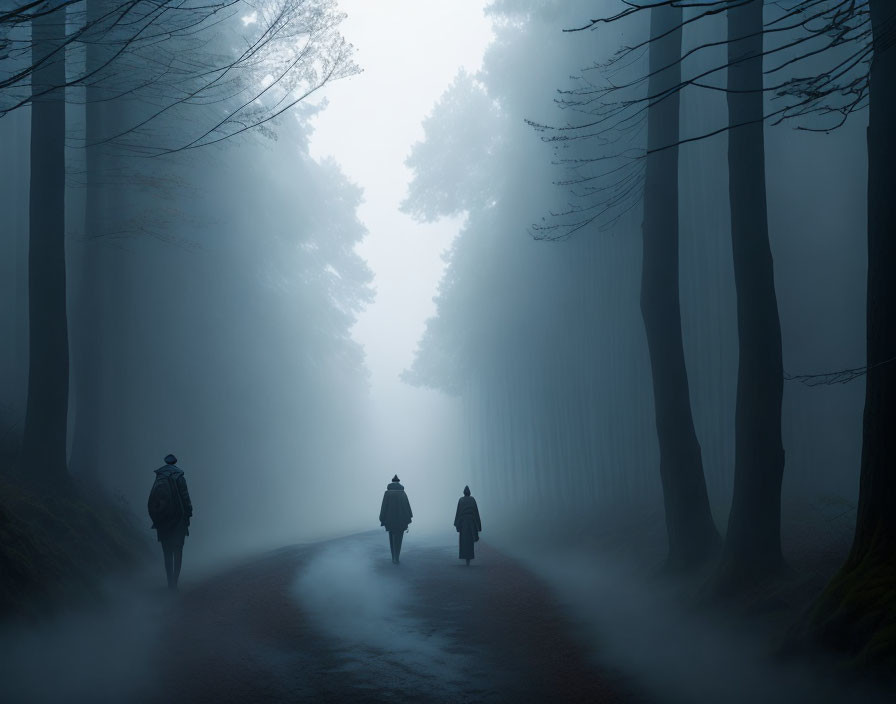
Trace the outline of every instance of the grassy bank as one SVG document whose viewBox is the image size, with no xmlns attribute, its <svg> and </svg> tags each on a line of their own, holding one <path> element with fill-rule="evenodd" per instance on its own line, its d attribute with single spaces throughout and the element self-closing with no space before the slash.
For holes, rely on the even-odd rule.
<svg viewBox="0 0 896 704">
<path fill-rule="evenodd" d="M 9 475 L 0 475 L 0 621 L 35 620 L 97 595 L 100 581 L 110 575 L 121 574 L 139 565 L 149 557 L 151 543 L 136 524 L 136 520 L 125 505 L 83 485 L 55 491 L 44 490 Z"/>
</svg>

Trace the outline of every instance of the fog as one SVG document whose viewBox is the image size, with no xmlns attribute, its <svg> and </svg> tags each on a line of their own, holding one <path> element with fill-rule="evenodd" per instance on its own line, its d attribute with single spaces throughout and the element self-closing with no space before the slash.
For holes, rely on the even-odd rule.
<svg viewBox="0 0 896 704">
<path fill-rule="evenodd" d="M 397 2 L 385 10 L 348 4 L 344 32 L 350 32 L 365 72 L 330 87 L 326 94 L 277 121 L 276 139 L 249 135 L 209 149 L 147 160 L 131 157 L 125 148 L 109 148 L 100 185 L 104 207 L 98 232 L 85 233 L 85 179 L 79 129 L 83 130 L 83 105 L 70 105 L 67 228 L 73 378 L 69 441 L 73 471 L 92 472 L 140 513 L 155 469 L 174 451 L 202 500 L 191 533 L 191 549 L 203 563 L 255 549 L 361 529 L 375 522 L 380 494 L 395 472 L 406 480 L 419 511 L 417 522 L 450 525 L 452 505 L 467 479 L 458 454 L 456 404 L 436 393 L 409 388 L 398 376 L 410 362 L 444 264 L 441 255 L 457 228 L 456 222 L 422 228 L 396 211 L 410 175 L 403 162 L 430 105 L 459 66 L 476 67 L 491 30 L 479 7 L 460 14 Z M 4 237 L 9 337 L 3 369 L 10 389 L 4 423 L 20 428 L 24 411 L 23 363 L 27 355 L 26 276 L 27 198 L 20 194 L 27 168 L 28 115 L 14 112 L 1 125 L 12 170 L 4 168 L 7 228 L 14 236 Z M 399 67 L 433 49 L 424 32 L 408 34 L 394 18 L 427 27 L 480 27 L 478 41 L 459 44 L 448 39 L 410 74 Z M 238 487 L 245 479 L 255 487 L 250 501 Z M 77 439 L 102 429 L 86 450 Z"/>
<path fill-rule="evenodd" d="M 64 701 L 93 701 L 108 702 L 132 700 L 153 684 L 152 662 L 162 629 L 161 622 L 171 605 L 150 597 L 150 590 L 135 591 L 131 581 L 107 580 L 96 595 L 103 606 L 61 616 L 37 626 L 6 628 L 0 636 L 0 643 L 4 656 L 0 669 L 4 683 L 4 697 L 11 701 L 45 702 Z"/>
<path fill-rule="evenodd" d="M 580 637 L 590 644 L 595 659 L 634 675 L 653 701 L 673 702 L 722 701 L 734 704 L 762 701 L 783 703 L 796 701 L 835 702 L 855 701 L 882 702 L 887 698 L 874 689 L 855 682 L 845 684 L 834 677 L 826 677 L 814 669 L 791 663 L 783 665 L 775 660 L 767 641 L 759 634 L 741 629 L 726 620 L 724 614 L 696 614 L 687 608 L 683 611 L 680 595 L 649 581 L 633 567 L 620 562 L 618 555 L 607 555 L 597 564 L 583 565 L 578 553 L 559 554 L 532 567 L 552 584 L 577 627 Z"/>
<path fill-rule="evenodd" d="M 470 669 L 469 655 L 452 651 L 449 640 L 427 631 L 425 623 L 408 615 L 415 598 L 405 578 L 393 572 L 376 571 L 369 551 L 358 549 L 342 549 L 334 547 L 317 556 L 295 582 L 294 593 L 299 604 L 310 610 L 320 627 L 354 654 L 354 661 L 344 665 L 346 672 L 355 669 L 396 670 L 401 673 L 391 685 L 395 690 L 424 697 L 443 680 L 449 681 Z"/>
<path fill-rule="evenodd" d="M 384 12 L 348 3 L 344 32 L 356 46 L 363 72 L 328 86 L 323 96 L 279 120 L 276 139 L 250 133 L 213 148 L 146 160 L 110 148 L 98 180 L 105 209 L 91 221 L 84 209 L 83 105 L 69 104 L 67 261 L 73 374 L 68 443 L 73 472 L 93 472 L 139 512 L 154 468 L 173 451 L 202 497 L 191 544 L 204 557 L 361 529 L 374 519 L 378 494 L 395 472 L 406 482 L 421 521 L 444 522 L 462 485 L 473 482 L 490 505 L 513 504 L 534 489 L 538 412 L 566 402 L 580 419 L 557 422 L 553 462 L 598 466 L 577 499 L 612 503 L 620 496 L 658 497 L 647 355 L 638 309 L 639 213 L 634 208 L 610 230 L 555 243 L 534 241 L 527 228 L 567 200 L 551 150 L 523 120 L 559 123 L 567 117 L 552 100 L 590 62 L 600 31 L 555 35 L 582 16 L 582 6 L 504 4 L 455 12 L 396 2 Z M 766 129 L 769 219 L 786 373 L 801 374 L 859 366 L 863 352 L 863 238 L 865 174 L 861 112 L 830 135 L 796 131 L 787 124 Z M 682 323 L 693 410 L 714 505 L 723 513 L 730 497 L 737 346 L 727 222 L 724 134 L 681 148 L 681 237 Z M 863 388 L 859 381 L 820 389 L 789 382 L 784 395 L 785 492 L 832 494 L 855 501 Z M 4 419 L 8 454 L 23 423 L 27 354 L 27 197 L 27 114 L 16 110 L 3 118 L 5 261 Z M 687 129 L 699 134 L 719 121 L 724 98 L 686 90 L 681 109 Z M 235 489 L 247 474 L 259 489 L 250 503 Z M 693 29 L 693 43 L 724 25 Z"/>
<path fill-rule="evenodd" d="M 740 188 L 764 206 L 774 276 L 752 290 L 734 273 L 764 240 L 760 232 L 739 249 L 737 140 L 736 96 L 753 93 L 768 116 L 811 91 L 785 82 L 830 71 L 843 46 L 798 60 L 801 25 L 765 37 L 765 91 L 726 89 L 728 17 L 721 11 L 683 25 L 677 86 L 657 101 L 649 64 L 656 31 L 645 10 L 588 28 L 589 21 L 621 11 L 616 1 L 496 0 L 456 3 L 357 0 L 239 3 L 185 30 L 170 17 L 157 55 L 138 41 L 119 66 L 107 54 L 128 30 L 114 26 L 99 40 L 77 28 L 102 3 L 89 0 L 70 7 L 62 29 L 78 36 L 62 54 L 64 158 L 57 197 L 36 188 L 49 133 L 36 126 L 42 96 L 16 106 L 44 78 L 8 79 L 31 60 L 31 31 L 0 20 L 0 88 L 0 470 L 22 477 L 41 375 L 64 374 L 59 471 L 45 471 L 37 496 L 74 484 L 132 515 L 154 562 L 102 581 L 102 608 L 68 611 L 0 631 L 6 681 L 13 701 L 138 700 L 154 682 L 147 665 L 168 647 L 166 625 L 191 613 L 212 643 L 221 623 L 202 608 L 248 609 L 281 588 L 280 613 L 244 627 L 273 681 L 299 667 L 296 647 L 268 643 L 259 624 L 303 619 L 294 632 L 321 638 L 319 675 L 357 683 L 358 701 L 450 701 L 466 690 L 486 701 L 516 670 L 490 671 L 487 658 L 510 649 L 515 635 L 464 637 L 478 626 L 463 608 L 429 603 L 425 590 L 442 564 L 458 566 L 454 509 L 466 484 L 479 503 L 487 558 L 444 578 L 445 590 L 480 592 L 535 593 L 563 617 L 544 617 L 623 699 L 671 702 L 833 702 L 880 695 L 871 683 L 818 679 L 819 664 L 780 659 L 779 646 L 850 554 L 859 504 L 868 349 L 869 110 L 831 109 L 759 121 L 761 187 Z M 145 507 L 154 474 L 172 452 L 184 473 L 194 508 L 184 549 L 181 603 L 163 594 L 159 552 Z M 414 512 L 400 566 L 384 564 L 386 538 L 377 513 L 392 475 L 398 475 Z M 44 250 L 35 233 L 42 208 L 58 212 L 64 248 L 53 319 L 35 274 Z M 677 562 L 675 510 L 690 537 L 704 493 L 712 549 L 685 569 Z M 784 475 L 774 476 L 778 439 L 743 427 L 784 373 L 779 427 Z M 769 517 L 778 559 L 738 562 L 736 537 Z M 252 43 L 284 6 L 314 28 L 285 32 L 270 51 Z M 781 337 L 748 338 L 755 311 L 769 289 Z M 656 116 L 673 93 L 679 122 L 671 144 L 656 144 Z M 678 239 L 651 270 L 649 229 L 657 221 Z M 726 603 L 713 590 L 729 566 L 745 589 Z M 525 570 L 528 582 L 501 583 L 498 555 Z M 681 301 L 655 297 L 652 330 L 649 272 Z M 43 328 L 67 330 L 63 343 L 37 351 Z M 861 370 L 843 384 L 815 376 L 840 370 Z M 576 666 L 556 676 L 582 687 Z M 753 357 L 777 349 L 782 367 Z M 542 623 L 528 610 L 506 623 Z M 681 375 L 661 389 L 679 354 Z M 653 165 L 672 163 L 655 184 Z M 766 22 L 786 10 L 766 6 Z M 89 662 L 110 661 L 99 676 Z M 849 111 L 841 126 L 825 120 Z"/>
</svg>

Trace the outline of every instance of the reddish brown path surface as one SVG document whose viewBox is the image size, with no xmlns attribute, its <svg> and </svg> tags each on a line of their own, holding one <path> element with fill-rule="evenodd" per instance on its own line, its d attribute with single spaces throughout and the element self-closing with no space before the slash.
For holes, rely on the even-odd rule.
<svg viewBox="0 0 896 704">
<path fill-rule="evenodd" d="M 456 546 L 417 543 L 415 534 L 407 535 L 400 565 L 390 564 L 386 534 L 368 533 L 317 544 L 283 549 L 182 592 L 176 605 L 166 611 L 154 671 L 159 675 L 152 701 L 203 702 L 630 702 L 624 681 L 591 665 L 583 648 L 569 635 L 571 628 L 543 584 L 513 561 L 480 542 L 474 564 L 468 568 L 456 556 Z"/>
</svg>

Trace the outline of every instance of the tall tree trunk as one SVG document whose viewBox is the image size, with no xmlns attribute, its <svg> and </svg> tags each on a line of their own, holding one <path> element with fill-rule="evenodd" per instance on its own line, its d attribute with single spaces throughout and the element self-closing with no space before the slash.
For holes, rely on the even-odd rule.
<svg viewBox="0 0 896 704">
<path fill-rule="evenodd" d="M 72 472 L 94 479 L 98 476 L 100 461 L 100 431 L 107 406 L 106 379 L 104 359 L 108 346 L 106 331 L 110 293 L 108 285 L 108 258 L 105 247 L 105 236 L 109 228 L 107 216 L 110 209 L 107 186 L 109 165 L 107 156 L 110 148 L 101 141 L 109 135 L 108 117 L 115 104 L 110 99 L 112 91 L 103 87 L 101 78 L 87 87 L 85 94 L 85 163 L 86 179 L 84 221 L 85 235 L 80 262 L 80 283 L 77 300 L 77 330 L 73 331 L 73 373 L 76 411 L 74 420 L 71 465 Z M 108 4 L 102 0 L 87 0 L 86 19 L 95 28 L 86 35 L 86 71 L 92 74 L 99 72 L 116 48 L 109 35 L 108 22 L 102 22 L 102 17 L 109 11 Z"/>
<path fill-rule="evenodd" d="M 884 363 L 896 356 L 896 204 L 894 198 L 892 173 L 896 159 L 896 47 L 893 42 L 896 31 L 896 4 L 883 0 L 871 0 L 870 6 L 875 40 L 870 80 L 870 112 L 867 136 L 869 160 L 868 199 L 867 359 L 868 370 L 863 426 L 863 445 L 857 527 L 848 565 L 856 566 L 868 557 L 873 561 L 888 560 L 891 566 L 896 545 L 896 390 L 896 362 Z"/>
<path fill-rule="evenodd" d="M 893 193 L 893 165 L 896 161 L 896 52 L 893 33 L 896 26 L 896 4 L 889 0 L 871 0 L 870 7 L 874 41 L 874 55 L 870 71 L 868 145 L 868 200 L 867 365 L 860 485 L 856 530 L 849 558 L 817 602 L 809 626 L 812 637 L 839 651 L 845 651 L 866 667 L 883 667 L 885 676 L 892 675 L 892 664 L 896 651 L 896 641 L 891 634 L 896 613 L 896 435 L 896 362 L 885 363 L 896 355 L 896 209 Z"/>
<path fill-rule="evenodd" d="M 671 147 L 647 156 L 644 197 L 643 256 L 641 291 L 641 308 L 649 349 L 653 380 L 656 426 L 660 452 L 660 468 L 669 545 L 668 565 L 675 570 L 703 562 L 715 549 L 720 539 L 712 520 L 704 477 L 700 445 L 697 439 L 691 411 L 688 380 L 683 348 L 679 294 L 678 192 L 678 147 Z M 679 139 L 679 95 L 675 88 L 680 81 L 681 22 L 682 14 L 680 8 L 660 7 L 651 10 L 650 76 L 648 91 L 653 96 L 670 89 L 670 94 L 648 109 L 648 150 L 674 145 Z"/>
<path fill-rule="evenodd" d="M 32 74 L 31 147 L 29 262 L 29 365 L 26 416 L 19 466 L 32 477 L 54 482 L 66 476 L 66 448 L 68 397 L 68 341 L 66 299 L 65 236 L 65 109 L 64 94 L 65 70 L 63 42 L 65 37 L 65 9 L 60 8 L 34 19 L 32 23 L 32 62 L 36 67 Z"/>
<path fill-rule="evenodd" d="M 728 11 L 728 104 L 730 125 L 728 150 L 732 245 L 737 305 L 739 363 L 735 415 L 735 471 L 733 497 L 718 587 L 722 591 L 740 586 L 746 579 L 760 578 L 777 570 L 783 564 L 780 540 L 781 485 L 785 461 L 781 432 L 781 410 L 783 390 L 782 346 L 767 218 L 764 149 L 762 52 L 763 44 L 763 2 L 756 0 Z"/>
</svg>

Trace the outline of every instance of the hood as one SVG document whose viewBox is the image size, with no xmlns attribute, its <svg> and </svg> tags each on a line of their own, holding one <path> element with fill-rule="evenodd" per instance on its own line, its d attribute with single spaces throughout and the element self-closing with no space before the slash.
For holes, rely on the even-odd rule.
<svg viewBox="0 0 896 704">
<path fill-rule="evenodd" d="M 387 490 L 397 490 L 404 491 L 404 488 L 402 484 L 396 482 L 392 482 L 387 486 Z"/>
<path fill-rule="evenodd" d="M 175 465 L 166 465 L 153 471 L 160 476 L 172 476 L 183 475 L 183 471 Z"/>
</svg>

